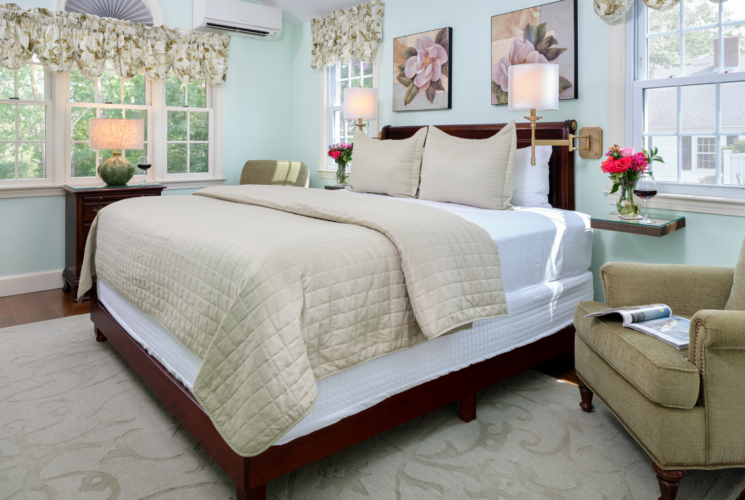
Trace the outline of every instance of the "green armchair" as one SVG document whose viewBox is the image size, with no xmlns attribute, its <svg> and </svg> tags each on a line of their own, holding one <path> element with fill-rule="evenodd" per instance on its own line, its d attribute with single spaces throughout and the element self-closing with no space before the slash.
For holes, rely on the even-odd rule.
<svg viewBox="0 0 745 500">
<path fill-rule="evenodd" d="M 302 187 L 308 188 L 309 182 L 309 168 L 302 162 L 268 160 L 249 160 L 244 164 L 239 183 L 241 185 L 251 184 L 254 185 L 272 185 Z"/>
<path fill-rule="evenodd" d="M 580 383 L 581 409 L 588 412 L 593 410 L 592 399 L 596 394 L 652 458 L 660 487 L 662 500 L 674 500 L 685 469 L 713 469 L 745 467 L 745 244 L 735 269 L 692 266 L 607 263 L 600 270 L 607 303 L 581 302 L 575 310 L 575 364 Z M 613 307 L 651 304 L 664 303 L 671 307 L 674 314 L 691 319 L 689 350 L 680 350 L 642 333 L 622 327 L 620 319 L 614 317 L 584 318 L 586 314 Z"/>
</svg>

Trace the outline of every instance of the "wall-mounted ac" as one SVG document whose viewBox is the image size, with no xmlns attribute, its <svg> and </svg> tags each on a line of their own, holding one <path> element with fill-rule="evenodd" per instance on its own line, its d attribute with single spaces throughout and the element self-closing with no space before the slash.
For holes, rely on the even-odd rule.
<svg viewBox="0 0 745 500">
<path fill-rule="evenodd" d="M 279 37 L 282 32 L 282 9 L 273 7 L 260 5 L 240 0 L 193 0 L 193 18 L 194 30 L 205 31 L 223 34 L 246 36 L 258 38 L 271 39 Z"/>
</svg>

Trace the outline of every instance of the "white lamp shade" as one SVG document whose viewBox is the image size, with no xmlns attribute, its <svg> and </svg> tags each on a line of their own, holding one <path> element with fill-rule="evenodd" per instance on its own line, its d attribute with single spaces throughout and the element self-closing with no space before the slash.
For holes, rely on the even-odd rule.
<svg viewBox="0 0 745 500">
<path fill-rule="evenodd" d="M 508 110 L 554 110 L 559 108 L 559 68 L 558 64 L 542 63 L 522 64 L 508 66 Z"/>
<path fill-rule="evenodd" d="M 109 150 L 113 149 L 134 150 L 143 149 L 144 143 L 144 120 L 140 119 L 90 119 L 90 144 L 89 148 L 93 150 Z"/>
<path fill-rule="evenodd" d="M 351 120 L 355 120 L 359 119 L 366 120 L 377 120 L 378 94 L 377 89 L 358 87 L 349 87 L 344 90 L 344 107 L 343 109 L 344 119 Z"/>
</svg>

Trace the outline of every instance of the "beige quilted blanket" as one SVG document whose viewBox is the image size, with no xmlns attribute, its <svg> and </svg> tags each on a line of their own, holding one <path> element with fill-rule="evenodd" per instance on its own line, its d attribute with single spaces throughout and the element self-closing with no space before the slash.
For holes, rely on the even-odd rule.
<svg viewBox="0 0 745 500">
<path fill-rule="evenodd" d="M 496 245 L 483 229 L 452 214 L 434 208 L 387 198 L 341 192 L 271 186 L 227 186 L 203 189 L 192 196 L 145 197 L 122 201 L 101 210 L 89 234 L 79 295 L 91 287 L 91 276 L 98 275 L 136 306 L 158 321 L 204 361 L 194 384 L 194 394 L 228 444 L 242 456 L 256 456 L 282 436 L 309 412 L 317 400 L 316 381 L 374 358 L 406 348 L 447 333 L 476 321 L 507 314 Z"/>
</svg>

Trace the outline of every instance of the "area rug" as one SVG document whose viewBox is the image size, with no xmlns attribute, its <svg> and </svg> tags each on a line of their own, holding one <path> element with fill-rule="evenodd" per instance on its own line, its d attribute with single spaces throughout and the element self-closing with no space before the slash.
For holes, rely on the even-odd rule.
<svg viewBox="0 0 745 500">
<path fill-rule="evenodd" d="M 567 499 L 654 500 L 659 494 L 650 459 L 599 401 L 595 412 L 587 415 L 580 410 L 577 388 L 530 370 L 485 390 L 479 395 L 478 420 L 465 424 L 457 418 L 457 404 L 449 405 L 269 483 L 268 498 L 276 500 L 433 499 Z M 29 500 L 194 500 L 235 498 L 233 483 L 126 365 L 108 343 L 96 343 L 88 315 L 0 329 L 0 499 Z M 745 485 L 745 469 L 687 473 L 678 496 L 680 500 L 716 499 L 734 500 Z"/>
</svg>

